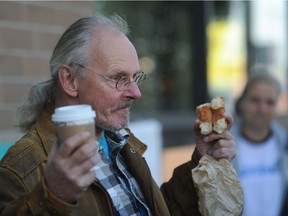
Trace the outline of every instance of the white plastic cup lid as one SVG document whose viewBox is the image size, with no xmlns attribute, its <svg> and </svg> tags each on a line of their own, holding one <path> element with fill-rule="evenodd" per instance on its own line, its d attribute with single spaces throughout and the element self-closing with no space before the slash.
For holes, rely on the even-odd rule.
<svg viewBox="0 0 288 216">
<path fill-rule="evenodd" d="M 81 104 L 79 105 L 72 105 L 60 107 L 56 108 L 54 113 L 52 116 L 52 121 L 55 122 L 63 122 L 76 121 L 94 118 L 96 117 L 96 114 L 94 110 L 92 110 L 91 106 L 87 104 Z"/>
</svg>

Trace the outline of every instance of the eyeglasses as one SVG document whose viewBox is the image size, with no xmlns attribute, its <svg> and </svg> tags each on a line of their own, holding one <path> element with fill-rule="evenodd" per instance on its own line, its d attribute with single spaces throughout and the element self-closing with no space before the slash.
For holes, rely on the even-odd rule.
<svg viewBox="0 0 288 216">
<path fill-rule="evenodd" d="M 133 77 L 133 81 L 130 81 L 130 78 L 126 75 L 117 75 L 113 78 L 110 78 L 93 70 L 88 68 L 85 66 L 81 64 L 76 63 L 77 65 L 86 69 L 96 74 L 106 80 L 112 82 L 110 86 L 115 88 L 119 91 L 123 91 L 127 89 L 131 83 L 135 82 L 138 86 L 140 86 L 146 78 L 146 74 L 143 71 L 135 73 Z"/>
</svg>

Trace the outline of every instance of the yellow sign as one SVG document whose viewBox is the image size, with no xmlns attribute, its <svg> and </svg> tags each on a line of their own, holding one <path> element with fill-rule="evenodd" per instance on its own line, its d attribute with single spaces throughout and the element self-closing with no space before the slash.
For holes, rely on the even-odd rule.
<svg viewBox="0 0 288 216">
<path fill-rule="evenodd" d="M 208 26 L 207 30 L 208 42 L 208 54 L 207 58 L 208 82 L 209 89 L 212 96 L 215 95 L 220 94 L 227 97 L 230 97 L 238 93 L 239 89 L 241 89 L 246 80 L 246 67 L 245 40 L 244 31 L 240 24 L 240 23 L 228 21 L 220 20 L 211 22 Z"/>
</svg>

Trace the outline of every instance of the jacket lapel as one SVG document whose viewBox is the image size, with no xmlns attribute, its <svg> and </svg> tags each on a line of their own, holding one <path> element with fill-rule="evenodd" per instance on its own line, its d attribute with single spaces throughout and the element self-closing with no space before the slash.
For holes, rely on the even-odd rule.
<svg viewBox="0 0 288 216">
<path fill-rule="evenodd" d="M 128 142 L 128 145 L 125 145 L 121 151 L 121 153 L 128 167 L 130 172 L 136 180 L 139 185 L 140 189 L 141 189 L 147 203 L 154 216 L 155 214 L 155 203 L 153 193 L 153 185 L 152 181 L 153 181 L 149 168 L 145 160 L 142 156 L 145 151 L 146 151 L 147 147 L 147 146 L 135 137 L 131 132 L 132 131 L 128 131 L 130 135 Z"/>
</svg>

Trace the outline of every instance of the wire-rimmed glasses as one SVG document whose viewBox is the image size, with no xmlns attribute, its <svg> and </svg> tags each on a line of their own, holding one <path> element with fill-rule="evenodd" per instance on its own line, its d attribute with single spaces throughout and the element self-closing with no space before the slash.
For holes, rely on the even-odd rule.
<svg viewBox="0 0 288 216">
<path fill-rule="evenodd" d="M 81 64 L 76 63 L 77 65 L 86 69 L 96 74 L 104 79 L 108 81 L 113 82 L 113 85 L 109 85 L 115 88 L 119 91 L 123 91 L 127 89 L 131 83 L 135 82 L 138 86 L 140 86 L 146 78 L 146 74 L 142 71 L 135 73 L 133 77 L 133 81 L 130 81 L 130 77 L 126 75 L 119 76 L 115 76 L 115 78 L 110 78 L 91 69 Z"/>
</svg>

